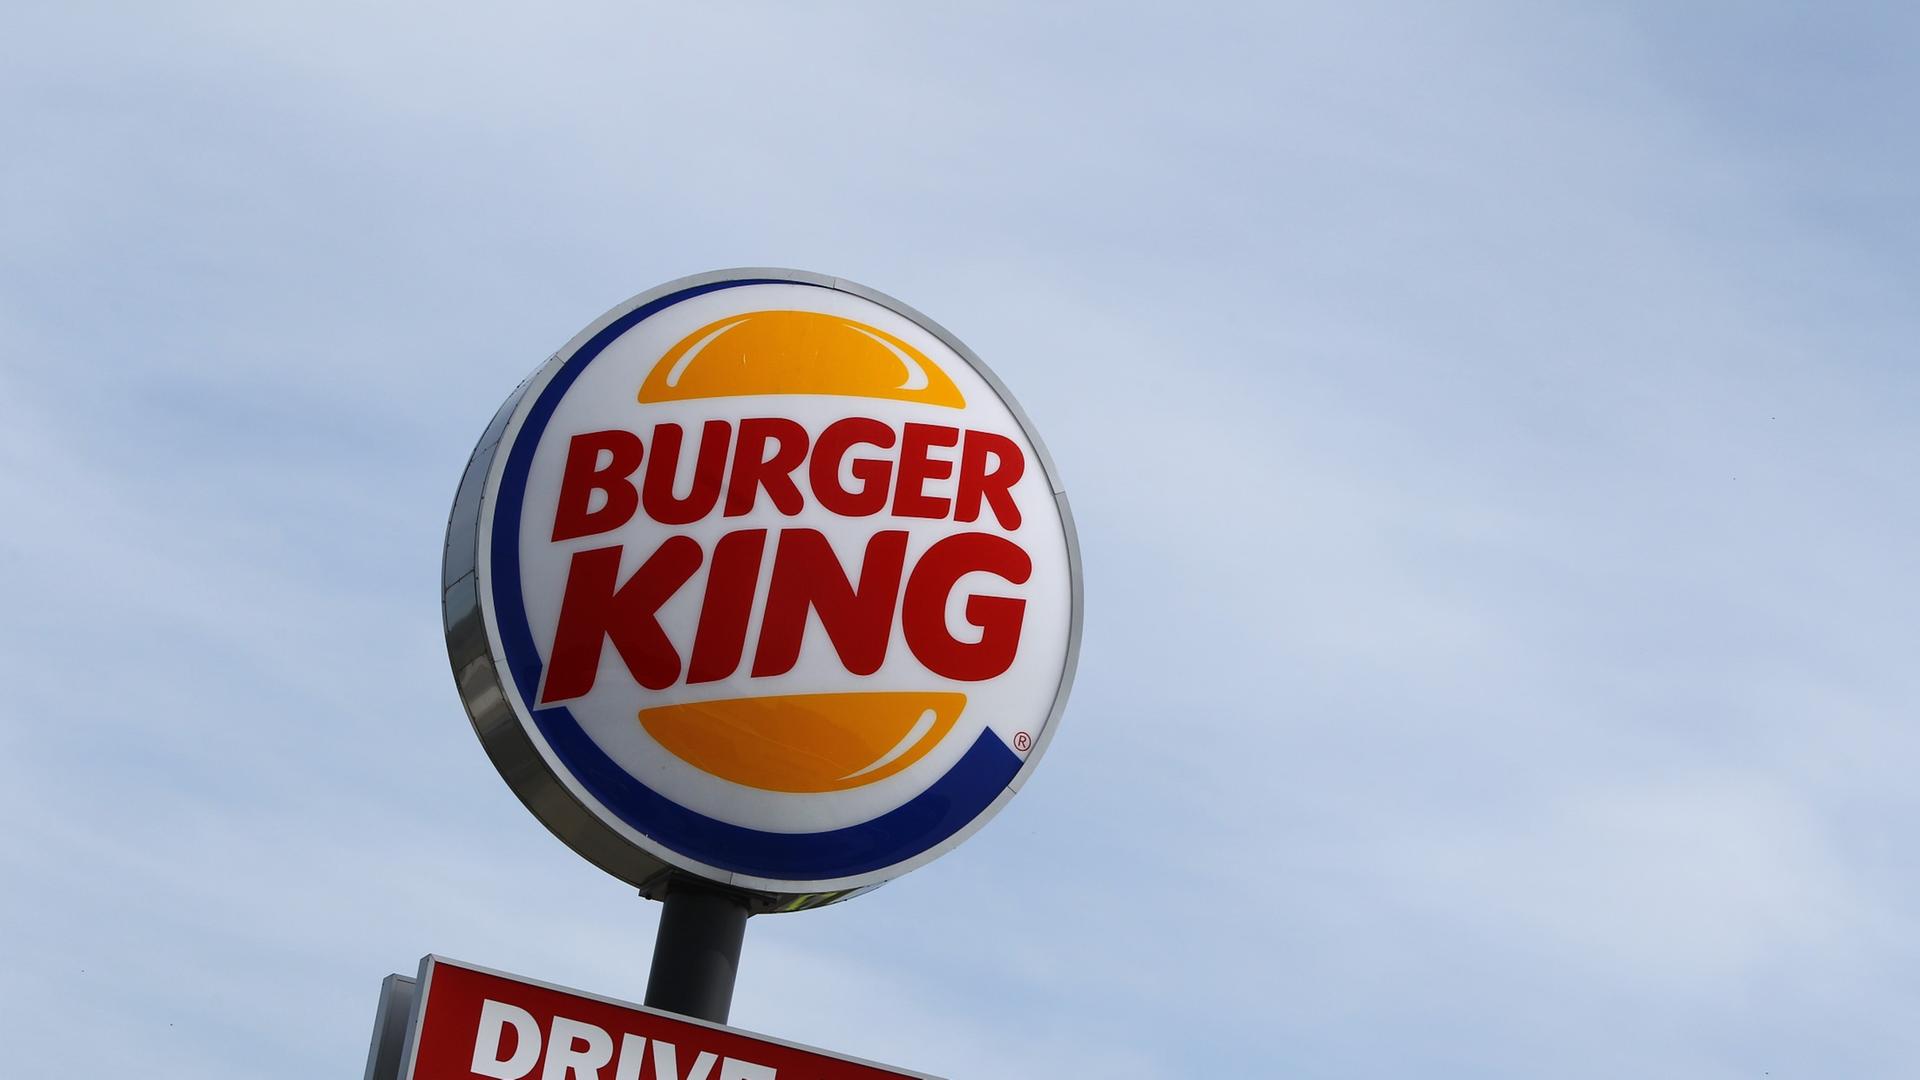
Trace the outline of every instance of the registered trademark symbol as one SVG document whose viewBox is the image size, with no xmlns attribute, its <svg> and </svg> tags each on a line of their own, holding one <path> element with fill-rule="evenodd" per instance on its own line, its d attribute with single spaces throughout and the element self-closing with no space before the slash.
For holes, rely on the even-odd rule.
<svg viewBox="0 0 1920 1080">
<path fill-rule="evenodd" d="M 1016 750 L 1022 752 L 1028 751 L 1031 747 L 1032 741 L 1028 732 L 1020 731 L 1014 736 L 1013 745 Z"/>
</svg>

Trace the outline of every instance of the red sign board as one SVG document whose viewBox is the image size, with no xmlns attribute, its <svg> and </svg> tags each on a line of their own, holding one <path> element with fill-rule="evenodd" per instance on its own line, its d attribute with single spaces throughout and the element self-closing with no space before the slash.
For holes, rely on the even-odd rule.
<svg viewBox="0 0 1920 1080">
<path fill-rule="evenodd" d="M 906 1077 L 926 1079 L 925 1074 L 903 1071 L 606 998 L 583 993 L 430 955 L 422 963 L 401 1080 L 871 1080 Z"/>
</svg>

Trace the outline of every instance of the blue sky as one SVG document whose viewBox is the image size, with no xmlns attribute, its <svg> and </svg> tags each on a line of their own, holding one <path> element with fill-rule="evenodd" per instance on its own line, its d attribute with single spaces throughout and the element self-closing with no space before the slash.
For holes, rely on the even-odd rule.
<svg viewBox="0 0 1920 1080">
<path fill-rule="evenodd" d="M 0 677 L 0 873 L 0 1027 L 19 1075 L 340 1077 L 360 1068 L 379 979 L 433 951 L 620 996 L 641 996 L 656 912 L 550 839 L 491 772 L 454 695 L 438 628 L 438 562 L 447 506 L 473 439 L 517 381 L 607 306 L 664 280 L 721 266 L 788 265 L 842 275 L 899 296 L 957 332 L 998 371 L 1045 434 L 1073 500 L 1087 567 L 1086 651 L 1062 732 L 1023 795 L 963 849 L 855 903 L 750 924 L 736 1024 L 952 1076 L 1904 1077 L 1920 1052 L 1920 915 L 1916 531 L 1919 403 L 1916 17 L 1907 5 L 804 5 L 70 4 L 17 12 L 0 51 Z"/>
</svg>

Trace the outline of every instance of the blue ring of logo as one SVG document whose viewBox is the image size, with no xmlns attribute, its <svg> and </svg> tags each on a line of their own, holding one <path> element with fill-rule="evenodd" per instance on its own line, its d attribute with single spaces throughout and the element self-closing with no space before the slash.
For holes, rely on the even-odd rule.
<svg viewBox="0 0 1920 1080">
<path fill-rule="evenodd" d="M 906 803 L 869 821 L 824 832 L 788 834 L 745 828 L 699 814 L 650 789 L 619 766 L 592 740 L 565 706 L 538 708 L 532 698 L 541 682 L 542 665 L 524 607 L 518 549 L 526 485 L 536 447 L 557 406 L 579 375 L 614 341 L 646 319 L 684 300 L 728 288 L 764 284 L 817 285 L 775 277 L 705 283 L 660 297 L 614 320 L 570 357 L 534 401 L 507 452 L 491 534 L 493 603 L 501 641 L 524 708 L 562 764 L 593 797 L 639 833 L 686 858 L 734 873 L 778 881 L 811 882 L 866 875 L 898 865 L 942 843 L 976 819 L 1007 788 L 1022 762 L 991 730 L 984 730 L 956 765 L 930 787 Z"/>
</svg>

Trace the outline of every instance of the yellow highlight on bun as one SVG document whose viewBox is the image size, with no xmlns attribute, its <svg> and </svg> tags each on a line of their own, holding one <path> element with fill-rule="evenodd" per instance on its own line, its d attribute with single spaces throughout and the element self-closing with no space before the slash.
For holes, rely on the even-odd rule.
<svg viewBox="0 0 1920 1080">
<path fill-rule="evenodd" d="M 901 400 L 958 408 L 966 406 L 963 396 L 947 374 L 920 350 L 884 330 L 844 317 L 809 311 L 769 310 L 728 316 L 693 331 L 665 353 L 645 379 L 637 395 L 640 403 L 770 394 L 838 395 Z"/>
</svg>

